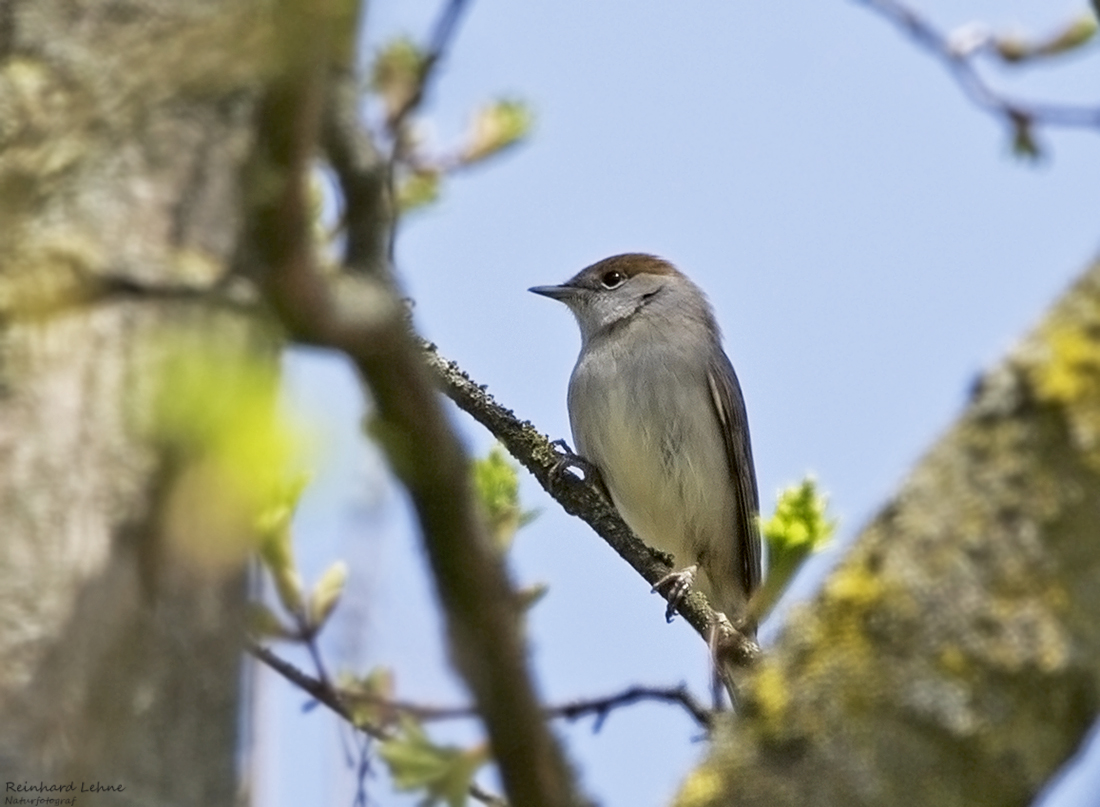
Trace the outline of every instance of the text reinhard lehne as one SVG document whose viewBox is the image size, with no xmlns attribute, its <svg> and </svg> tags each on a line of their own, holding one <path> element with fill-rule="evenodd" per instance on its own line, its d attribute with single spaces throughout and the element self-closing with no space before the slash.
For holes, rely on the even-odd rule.
<svg viewBox="0 0 1100 807">
<path fill-rule="evenodd" d="M 42 782 L 35 784 L 24 782 L 23 784 L 7 781 L 5 791 L 7 793 L 13 793 L 36 792 L 40 793 L 51 792 L 73 792 L 88 793 L 121 792 L 125 790 L 125 786 L 121 784 L 107 785 L 102 784 L 98 781 L 91 784 L 81 781 L 79 789 L 73 781 L 67 784 L 46 784 Z"/>
<path fill-rule="evenodd" d="M 35 796 L 17 796 L 12 793 L 93 793 L 122 792 L 126 788 L 123 784 L 105 785 L 99 782 L 87 783 L 82 781 L 78 787 L 74 781 L 64 784 L 47 784 L 40 781 L 37 785 L 28 782 L 18 783 L 10 781 L 5 783 L 5 792 L 4 805 L 27 805 L 31 807 L 51 807 L 56 804 L 60 807 L 72 807 L 77 801 L 76 796 L 56 797 L 39 795 Z"/>
<path fill-rule="evenodd" d="M 54 805 L 71 807 L 76 804 L 76 796 L 63 797 L 31 796 L 16 796 L 10 794 L 17 793 L 96 793 L 121 792 L 125 790 L 125 786 L 121 784 L 105 785 L 99 782 L 90 783 L 82 782 L 77 786 L 75 782 L 64 784 L 47 784 L 40 781 L 37 785 L 27 782 L 19 783 L 7 781 L 5 788 L 4 805 L 28 805 L 32 807 L 48 807 Z"/>
</svg>

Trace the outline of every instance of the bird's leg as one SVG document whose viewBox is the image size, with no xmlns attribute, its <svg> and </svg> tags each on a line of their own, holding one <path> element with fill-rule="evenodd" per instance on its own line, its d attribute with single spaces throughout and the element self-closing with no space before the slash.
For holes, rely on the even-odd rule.
<svg viewBox="0 0 1100 807">
<path fill-rule="evenodd" d="M 561 477 L 569 468 L 577 468 L 583 473 L 585 481 L 593 485 L 607 501 L 611 502 L 610 495 L 597 466 L 574 452 L 564 439 L 559 439 L 551 442 L 551 446 L 559 450 L 558 457 L 550 472 L 550 483 L 553 488 Z"/>
<path fill-rule="evenodd" d="M 737 711 L 741 703 L 738 682 L 742 672 L 756 663 L 761 653 L 760 647 L 755 638 L 756 630 L 755 621 L 748 615 L 740 616 L 735 625 L 723 612 L 715 612 L 709 631 L 708 644 L 711 653 L 714 674 L 715 698 L 716 706 L 719 700 L 717 689 L 720 683 L 724 685 L 728 693 L 732 708 Z"/>
<path fill-rule="evenodd" d="M 671 572 L 660 579 L 652 587 L 651 592 L 657 592 L 664 588 L 669 587 L 668 603 L 666 609 L 666 622 L 672 622 L 678 605 L 691 590 L 698 567 L 694 564 L 684 569 Z"/>
<path fill-rule="evenodd" d="M 710 652 L 711 666 L 711 686 L 713 707 L 715 711 L 721 711 L 723 706 L 722 695 L 723 690 L 728 694 L 731 706 L 736 712 L 738 705 L 737 693 L 731 670 L 721 662 L 723 638 L 731 627 L 726 615 L 720 612 L 716 612 L 716 620 L 711 624 L 708 636 L 708 647 Z"/>
</svg>

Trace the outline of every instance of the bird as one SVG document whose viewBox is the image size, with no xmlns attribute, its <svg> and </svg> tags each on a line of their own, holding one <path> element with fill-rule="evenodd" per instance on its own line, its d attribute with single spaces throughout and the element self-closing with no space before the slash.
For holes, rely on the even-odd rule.
<svg viewBox="0 0 1100 807">
<path fill-rule="evenodd" d="M 677 569 L 653 588 L 672 587 L 666 616 L 670 621 L 678 601 L 695 587 L 745 635 L 755 639 L 756 629 L 748 605 L 762 578 L 762 551 L 758 521 L 759 501 L 745 403 L 734 368 L 722 347 L 719 327 L 705 293 L 669 261 L 645 253 L 627 253 L 597 261 L 561 285 L 532 287 L 529 291 L 565 303 L 576 319 L 581 335 L 581 349 L 569 382 L 567 404 L 576 456 L 593 470 L 627 526 L 646 544 L 674 556 Z"/>
</svg>

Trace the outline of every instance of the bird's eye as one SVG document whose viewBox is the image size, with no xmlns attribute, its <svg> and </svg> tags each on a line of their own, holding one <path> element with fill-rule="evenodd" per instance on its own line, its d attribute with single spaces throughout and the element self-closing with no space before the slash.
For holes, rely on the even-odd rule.
<svg viewBox="0 0 1100 807">
<path fill-rule="evenodd" d="M 611 270 L 604 273 L 600 278 L 603 286 L 608 289 L 612 289 L 617 287 L 623 283 L 627 278 L 623 273 L 615 270 Z"/>
</svg>

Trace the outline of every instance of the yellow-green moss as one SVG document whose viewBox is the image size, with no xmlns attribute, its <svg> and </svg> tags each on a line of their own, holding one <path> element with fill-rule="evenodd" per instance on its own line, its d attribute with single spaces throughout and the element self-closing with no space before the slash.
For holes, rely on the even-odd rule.
<svg viewBox="0 0 1100 807">
<path fill-rule="evenodd" d="M 705 763 L 690 774 L 680 789 L 675 802 L 676 807 L 702 807 L 706 805 L 714 804 L 724 791 L 724 780 L 718 769 L 710 763 Z"/>
<path fill-rule="evenodd" d="M 778 727 L 786 718 L 787 710 L 790 704 L 790 683 L 784 673 L 776 664 L 765 661 L 753 679 L 753 701 L 763 725 L 766 730 L 770 727 Z"/>
<path fill-rule="evenodd" d="M 1100 302 L 1090 297 L 1080 301 L 1076 309 L 1054 317 L 1040 328 L 1038 335 L 1043 344 L 1042 358 L 1029 366 L 1030 375 L 1038 398 L 1043 402 L 1061 407 L 1072 429 L 1077 444 L 1091 466 L 1100 470 L 1100 335 Z"/>
<path fill-rule="evenodd" d="M 969 678 L 973 672 L 973 667 L 970 660 L 960 647 L 952 643 L 941 648 L 937 659 L 940 669 L 957 678 Z"/>
</svg>

